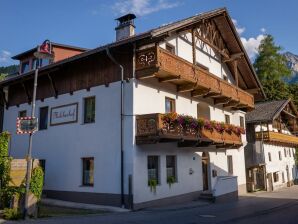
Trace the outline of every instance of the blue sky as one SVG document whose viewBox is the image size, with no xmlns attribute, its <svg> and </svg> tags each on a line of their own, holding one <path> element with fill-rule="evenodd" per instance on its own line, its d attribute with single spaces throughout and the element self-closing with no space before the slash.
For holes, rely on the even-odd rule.
<svg viewBox="0 0 298 224">
<path fill-rule="evenodd" d="M 113 20 L 118 16 L 130 12 L 136 13 L 138 17 L 136 21 L 137 33 L 145 31 L 152 28 L 206 11 L 221 7 L 227 7 L 231 16 L 236 22 L 244 44 L 247 49 L 250 56 L 254 57 L 256 48 L 266 32 L 273 35 L 276 39 L 276 43 L 282 46 L 285 51 L 290 51 L 295 54 L 298 54 L 298 30 L 296 24 L 298 20 L 298 0 L 285 0 L 281 1 L 275 0 L 168 0 L 50 0 L 46 1 L 40 0 L 0 0 L 0 66 L 4 66 L 16 63 L 9 58 L 14 55 L 34 47 L 45 39 L 49 39 L 55 42 L 89 48 L 94 48 L 116 40 L 114 28 L 117 23 Z"/>
</svg>

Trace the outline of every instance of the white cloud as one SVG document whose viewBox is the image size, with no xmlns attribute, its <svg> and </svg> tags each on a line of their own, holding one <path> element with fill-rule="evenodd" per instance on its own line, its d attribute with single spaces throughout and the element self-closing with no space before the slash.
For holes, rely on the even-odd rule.
<svg viewBox="0 0 298 224">
<path fill-rule="evenodd" d="M 261 42 L 265 37 L 265 35 L 261 34 L 260 34 L 256 37 L 252 37 L 247 39 L 243 37 L 241 37 L 241 40 L 244 46 L 249 57 L 252 61 L 256 58 L 255 57 L 258 53 L 258 48 Z"/>
<path fill-rule="evenodd" d="M 240 36 L 241 35 L 244 33 L 245 29 L 245 27 L 240 27 L 237 21 L 238 20 L 232 19 L 233 22 L 236 28 L 236 30 Z"/>
<path fill-rule="evenodd" d="M 257 37 L 254 37 L 246 38 L 241 35 L 245 32 L 245 27 L 240 27 L 237 21 L 238 20 L 232 19 L 233 22 L 239 35 L 241 36 L 241 40 L 248 55 L 251 60 L 254 61 L 255 58 L 258 53 L 258 48 L 261 42 L 265 37 L 266 28 L 260 28 L 261 34 L 257 35 Z"/>
<path fill-rule="evenodd" d="M 112 7 L 113 9 L 116 13 L 121 15 L 127 13 L 133 13 L 139 16 L 142 16 L 147 15 L 151 13 L 166 9 L 168 9 L 176 7 L 180 4 L 178 1 L 160 0 L 118 0 Z"/>
<path fill-rule="evenodd" d="M 6 50 L 2 50 L 0 53 L 0 62 L 8 62 L 6 61 L 10 60 L 11 54 L 10 52 Z"/>
</svg>

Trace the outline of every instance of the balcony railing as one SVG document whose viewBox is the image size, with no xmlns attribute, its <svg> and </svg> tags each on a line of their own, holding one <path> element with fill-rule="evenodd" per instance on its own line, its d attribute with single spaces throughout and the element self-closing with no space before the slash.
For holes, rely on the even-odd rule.
<svg viewBox="0 0 298 224">
<path fill-rule="evenodd" d="M 154 77 L 158 78 L 160 82 L 170 82 L 176 84 L 179 92 L 191 92 L 193 97 L 201 96 L 204 97 L 210 97 L 214 98 L 216 104 L 222 104 L 226 107 L 230 107 L 250 110 L 254 108 L 254 97 L 245 91 L 212 74 L 208 71 L 201 68 L 159 47 L 153 47 L 148 49 L 138 51 L 136 55 L 136 77 L 139 79 Z"/>
<path fill-rule="evenodd" d="M 242 145 L 241 134 L 236 134 L 233 132 L 225 132 L 227 131 L 220 132 L 213 130 L 202 128 L 198 130 L 195 130 L 191 128 L 184 128 L 178 125 L 168 125 L 163 119 L 164 114 L 148 114 L 144 115 L 138 115 L 136 118 L 136 144 L 151 144 L 159 142 L 168 142 L 170 141 L 187 142 L 192 144 L 185 144 L 185 146 L 202 146 L 215 145 L 219 148 L 238 148 Z"/>
<path fill-rule="evenodd" d="M 287 145 L 298 146 L 298 137 L 294 136 L 295 135 L 290 135 L 277 132 L 268 131 L 264 131 L 262 132 L 257 132 L 256 135 L 256 139 L 259 140 L 263 140 L 267 142 L 278 143 L 284 144 Z"/>
</svg>

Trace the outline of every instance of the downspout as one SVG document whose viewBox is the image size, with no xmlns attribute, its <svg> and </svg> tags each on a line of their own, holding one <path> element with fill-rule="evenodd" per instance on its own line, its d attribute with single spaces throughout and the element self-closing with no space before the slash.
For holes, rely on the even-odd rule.
<svg viewBox="0 0 298 224">
<path fill-rule="evenodd" d="M 124 197 L 124 151 L 123 146 L 124 148 L 123 139 L 124 141 L 123 134 L 124 130 L 123 128 L 124 106 L 124 69 L 122 65 L 117 62 L 115 58 L 111 55 L 109 48 L 106 48 L 106 51 L 107 55 L 113 62 L 115 64 L 120 67 L 121 73 L 121 114 L 120 130 L 121 134 L 120 139 L 121 161 L 121 206 L 123 207 L 125 206 Z"/>
</svg>

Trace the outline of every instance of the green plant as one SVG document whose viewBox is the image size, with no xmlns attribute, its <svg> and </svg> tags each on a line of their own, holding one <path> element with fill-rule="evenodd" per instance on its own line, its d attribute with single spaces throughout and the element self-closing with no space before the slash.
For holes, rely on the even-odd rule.
<svg viewBox="0 0 298 224">
<path fill-rule="evenodd" d="M 37 166 L 39 167 L 34 168 L 32 172 L 32 175 L 30 183 L 30 191 L 36 196 L 39 201 L 40 199 L 42 194 L 43 186 L 44 177 L 44 173 L 41 167 Z"/>
<path fill-rule="evenodd" d="M 156 179 L 150 179 L 148 182 L 148 186 L 150 187 L 150 191 L 156 193 L 156 187 L 158 183 Z"/>
<path fill-rule="evenodd" d="M 10 138 L 10 134 L 7 132 L 2 132 L 0 135 L 0 204 L 3 208 L 9 204 L 9 201 L 8 201 L 10 197 L 7 195 L 8 191 L 9 184 L 10 178 L 10 163 L 11 159 L 8 154 L 8 146 Z"/>
<path fill-rule="evenodd" d="M 15 208 L 11 209 L 9 208 L 5 208 L 4 210 L 3 217 L 4 219 L 9 220 L 17 220 L 22 218 L 22 216 L 19 210 Z"/>
<path fill-rule="evenodd" d="M 176 182 L 176 178 L 174 176 L 171 176 L 167 177 L 167 182 L 170 188 L 171 188 L 172 184 L 174 184 Z"/>
</svg>

